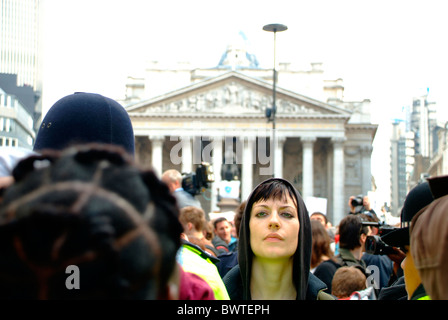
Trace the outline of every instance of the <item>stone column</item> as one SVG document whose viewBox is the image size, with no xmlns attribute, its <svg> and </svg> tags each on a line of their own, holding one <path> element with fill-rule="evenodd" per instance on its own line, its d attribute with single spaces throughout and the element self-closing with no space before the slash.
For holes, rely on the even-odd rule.
<svg viewBox="0 0 448 320">
<path fill-rule="evenodd" d="M 342 137 L 338 138 L 332 138 L 333 148 L 333 222 L 332 220 L 333 225 L 338 225 L 340 221 L 344 218 L 346 214 L 344 211 L 345 206 L 344 205 L 347 200 L 349 199 L 345 199 L 345 194 L 344 171 L 345 167 L 344 158 L 344 144 L 345 138 Z"/>
<path fill-rule="evenodd" d="M 152 166 L 156 174 L 160 177 L 163 172 L 162 171 L 163 157 L 162 159 L 163 149 L 163 145 L 165 138 L 164 136 L 149 136 L 152 146 L 152 152 L 151 156 Z"/>
<path fill-rule="evenodd" d="M 371 154 L 373 149 L 372 146 L 368 145 L 366 146 L 362 146 L 360 149 L 361 153 L 361 157 L 362 179 L 362 194 L 365 195 L 372 189 L 371 186 L 372 186 L 371 177 Z"/>
<path fill-rule="evenodd" d="M 181 173 L 188 173 L 192 172 L 193 168 L 192 163 L 192 152 L 191 137 L 187 136 L 183 137 L 181 137 L 182 149 L 182 156 Z"/>
<path fill-rule="evenodd" d="M 313 160 L 313 148 L 316 138 L 314 137 L 304 137 L 301 138 L 303 149 L 302 159 L 303 167 L 302 173 L 302 178 L 303 198 L 306 199 L 306 198 L 314 195 L 314 186 L 313 182 L 314 177 Z"/>
<path fill-rule="evenodd" d="M 276 137 L 276 144 L 275 149 L 276 147 L 275 154 L 275 159 L 274 176 L 280 178 L 284 177 L 283 176 L 283 147 L 286 140 L 286 137 Z"/>
<path fill-rule="evenodd" d="M 222 137 L 214 137 L 212 142 L 213 146 L 212 159 L 212 166 L 213 168 L 215 181 L 211 184 L 211 211 L 219 211 L 219 207 L 217 206 L 218 200 L 218 188 L 220 184 L 221 178 L 221 172 L 223 155 L 222 144 Z"/>
<path fill-rule="evenodd" d="M 246 200 L 253 188 L 253 166 L 255 163 L 256 156 L 255 151 L 255 137 L 248 136 L 250 137 L 245 137 L 244 141 L 242 161 L 242 167 L 241 190 L 241 201 Z"/>
</svg>

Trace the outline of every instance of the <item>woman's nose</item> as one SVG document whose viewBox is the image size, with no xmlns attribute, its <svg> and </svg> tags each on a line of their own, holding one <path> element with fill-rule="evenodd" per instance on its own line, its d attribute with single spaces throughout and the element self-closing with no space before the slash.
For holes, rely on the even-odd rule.
<svg viewBox="0 0 448 320">
<path fill-rule="evenodd" d="M 272 229 L 279 229 L 280 227 L 280 223 L 279 221 L 277 212 L 273 211 L 275 212 L 272 212 L 270 217 L 269 224 L 269 228 Z"/>
</svg>

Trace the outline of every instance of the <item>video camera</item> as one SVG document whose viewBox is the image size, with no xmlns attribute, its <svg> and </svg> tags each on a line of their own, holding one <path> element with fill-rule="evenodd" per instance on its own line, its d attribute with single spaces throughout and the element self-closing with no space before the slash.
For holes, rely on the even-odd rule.
<svg viewBox="0 0 448 320">
<path fill-rule="evenodd" d="M 353 207 L 362 206 L 363 206 L 363 196 L 361 195 L 356 196 L 354 199 L 351 200 L 351 204 Z"/>
<path fill-rule="evenodd" d="M 197 168 L 195 172 L 189 173 L 182 173 L 182 188 L 187 192 L 194 196 L 199 194 L 209 187 L 209 183 L 214 182 L 214 175 L 212 166 L 206 162 L 202 162 Z"/>
<path fill-rule="evenodd" d="M 365 244 L 365 249 L 367 253 L 377 255 L 386 255 L 395 253 L 395 250 L 390 246 L 385 243 L 381 238 L 383 236 L 388 233 L 397 229 L 397 228 L 391 226 L 381 222 L 362 222 L 362 226 L 370 226 L 377 227 L 379 231 L 378 230 L 378 235 L 372 235 L 367 237 Z"/>
</svg>

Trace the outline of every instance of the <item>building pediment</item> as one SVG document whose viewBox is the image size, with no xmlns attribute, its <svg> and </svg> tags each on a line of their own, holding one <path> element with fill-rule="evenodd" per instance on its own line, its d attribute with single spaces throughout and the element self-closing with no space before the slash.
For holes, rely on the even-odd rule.
<svg viewBox="0 0 448 320">
<path fill-rule="evenodd" d="M 204 80 L 162 95 L 125 107 L 131 116 L 191 118 L 212 117 L 226 118 L 231 117 L 264 117 L 266 108 L 272 107 L 273 97 L 273 91 L 271 83 L 234 71 L 230 71 L 218 76 Z M 279 87 L 276 87 L 277 118 L 286 118 L 321 117 L 328 118 L 350 118 L 351 112 Z"/>
</svg>

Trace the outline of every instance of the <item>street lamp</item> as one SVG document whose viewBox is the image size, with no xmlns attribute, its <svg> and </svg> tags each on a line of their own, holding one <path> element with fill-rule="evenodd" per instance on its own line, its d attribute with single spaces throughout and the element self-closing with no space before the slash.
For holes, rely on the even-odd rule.
<svg viewBox="0 0 448 320">
<path fill-rule="evenodd" d="M 271 142 L 272 149 L 271 151 L 273 172 L 271 176 L 275 177 L 275 161 L 276 139 L 275 133 L 276 127 L 276 83 L 277 79 L 276 64 L 276 33 L 281 32 L 287 30 L 287 26 L 280 24 L 270 24 L 263 26 L 263 31 L 274 32 L 274 54 L 273 77 L 273 103 L 272 108 L 266 108 L 266 116 L 268 119 L 268 121 L 272 121 L 272 127 L 273 131 L 272 136 L 272 144 Z"/>
</svg>

